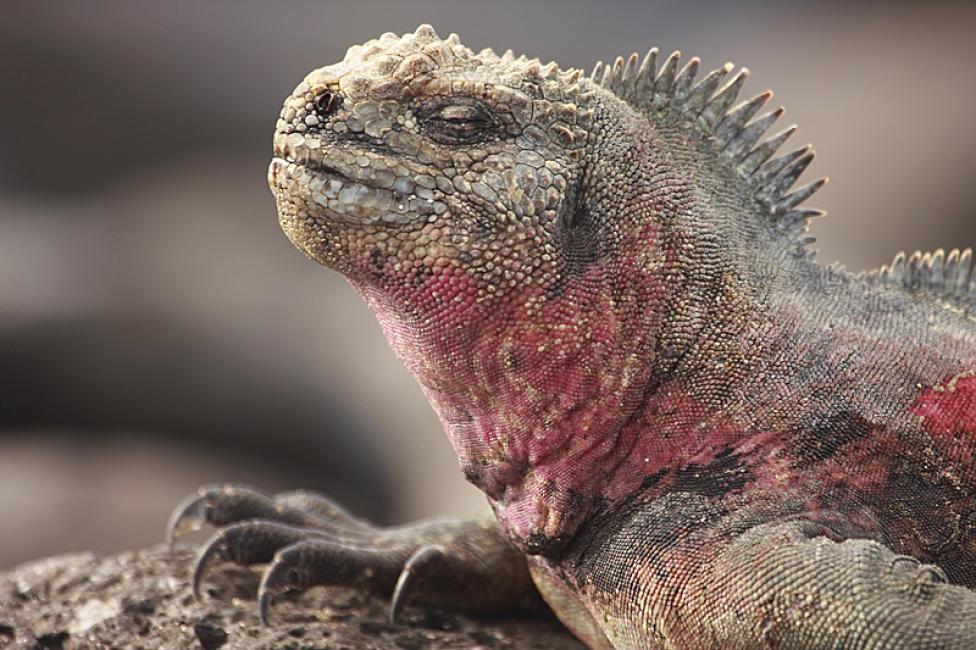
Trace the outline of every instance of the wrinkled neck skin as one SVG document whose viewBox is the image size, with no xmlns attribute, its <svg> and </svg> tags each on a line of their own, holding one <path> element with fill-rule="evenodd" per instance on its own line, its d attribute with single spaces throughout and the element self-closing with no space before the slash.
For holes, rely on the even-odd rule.
<svg viewBox="0 0 976 650">
<path fill-rule="evenodd" d="M 701 386 L 723 392 L 737 379 L 700 360 L 723 356 L 700 339 L 706 329 L 739 346 L 739 330 L 768 318 L 749 287 L 764 287 L 768 278 L 756 281 L 754 259 L 769 258 L 768 249 L 752 256 L 728 250 L 731 233 L 722 231 L 728 221 L 711 209 L 708 193 L 695 190 L 690 175 L 683 180 L 661 152 L 662 145 L 644 123 L 634 118 L 627 163 L 614 163 L 591 153 L 588 158 L 605 167 L 580 194 L 584 203 L 588 193 L 616 205 L 597 205 L 592 223 L 614 226 L 613 236 L 588 234 L 599 243 L 613 240 L 586 264 L 564 265 L 555 287 L 526 282 L 495 294 L 478 294 L 477 281 L 463 272 L 429 278 L 417 286 L 348 276 L 374 312 L 392 348 L 418 380 L 443 423 L 467 479 L 483 490 L 512 541 L 529 554 L 556 557 L 588 517 L 638 492 L 646 478 L 663 467 L 682 467 L 709 445 L 705 423 L 720 405 L 721 396 L 696 395 L 694 403 L 670 397 L 676 387 Z M 620 191 L 612 170 L 639 169 L 628 195 Z M 672 426 L 676 418 L 682 429 L 664 439 L 656 428 Z M 718 381 L 697 381 L 699 374 L 711 375 Z M 649 159 L 661 160 L 655 164 L 633 162 Z"/>
<path fill-rule="evenodd" d="M 588 155 L 596 170 L 584 180 L 572 210 L 583 209 L 592 228 L 574 241 L 571 227 L 562 231 L 564 252 L 596 243 L 600 250 L 584 264 L 571 252 L 553 286 L 526 281 L 496 293 L 480 293 L 477 280 L 459 268 L 408 286 L 398 279 L 351 273 L 348 277 L 372 309 L 393 349 L 421 384 L 449 436 L 466 478 L 487 494 L 495 513 L 512 540 L 527 553 L 555 557 L 596 509 L 607 509 L 638 492 L 649 475 L 686 465 L 695 457 L 722 449 L 709 435 L 726 435 L 726 424 L 713 422 L 726 394 L 735 393 L 736 370 L 754 355 L 748 350 L 716 350 L 716 346 L 739 347 L 755 341 L 742 335 L 747 326 L 759 331 L 771 319 L 754 292 L 768 290 L 770 267 L 753 261 L 770 258 L 768 247 L 745 255 L 731 220 L 713 209 L 709 193 L 695 188 L 694 174 L 680 174 L 654 133 L 637 117 L 621 122 L 631 130 L 625 162 L 615 162 L 593 150 Z M 637 170 L 638 177 L 619 183 L 620 170 Z M 589 197 L 604 203 L 586 206 Z"/>
<path fill-rule="evenodd" d="M 695 250 L 714 250 L 714 246 L 690 246 L 696 234 L 671 232 L 663 219 L 633 227 L 609 258 L 563 277 L 559 288 L 531 286 L 443 311 L 418 308 L 436 287 L 424 285 L 393 295 L 379 286 L 352 281 L 376 315 L 393 349 L 419 381 L 447 431 L 465 476 L 487 494 L 499 519 L 515 543 L 528 553 L 554 557 L 598 505 L 611 503 L 637 491 L 648 472 L 640 465 L 659 451 L 647 405 L 654 401 L 656 388 L 669 382 L 679 359 L 693 351 L 703 318 L 723 291 L 722 280 L 696 276 Z M 700 237 L 717 237 L 716 233 L 702 232 Z"/>
<path fill-rule="evenodd" d="M 509 301 L 487 301 L 471 312 L 472 320 L 429 333 L 423 320 L 392 315 L 389 304 L 367 288 L 364 293 L 393 348 L 421 384 L 449 436 L 466 478 L 487 494 L 499 518 L 514 540 L 529 551 L 545 552 L 540 546 L 568 537 L 579 526 L 632 441 L 619 440 L 624 425 L 641 404 L 651 378 L 657 326 L 652 315 L 637 327 L 622 321 L 615 308 L 613 295 L 594 291 L 581 278 L 568 284 L 561 296 L 545 299 L 542 291 L 529 291 Z"/>
</svg>

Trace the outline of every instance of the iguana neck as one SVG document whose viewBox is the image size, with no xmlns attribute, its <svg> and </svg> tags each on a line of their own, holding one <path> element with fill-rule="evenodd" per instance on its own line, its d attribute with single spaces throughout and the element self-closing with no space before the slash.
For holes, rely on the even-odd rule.
<svg viewBox="0 0 976 650">
<path fill-rule="evenodd" d="M 557 291 L 540 287 L 436 314 L 407 309 L 380 289 L 360 286 L 393 348 L 419 381 L 446 428 L 466 477 L 485 492 L 514 539 L 530 552 L 553 553 L 588 516 L 596 502 L 634 492 L 646 474 L 627 459 L 648 458 L 659 452 L 652 413 L 658 388 L 678 384 L 722 388 L 718 382 L 700 380 L 726 352 L 702 347 L 716 342 L 702 336 L 721 331 L 726 342 L 741 341 L 746 328 L 765 320 L 759 302 L 750 296 L 756 284 L 731 268 L 721 269 L 696 256 L 713 256 L 719 233 L 676 233 L 656 222 L 638 227 L 617 251 L 612 278 L 597 264 L 564 281 Z M 695 410 L 688 417 L 707 419 L 707 411 Z M 697 424 L 688 420 L 689 432 Z"/>
<path fill-rule="evenodd" d="M 528 282 L 495 295 L 481 295 L 465 274 L 453 274 L 450 287 L 398 288 L 396 295 L 370 283 L 357 286 L 376 314 L 392 347 L 419 381 L 441 419 L 467 478 L 485 492 L 513 539 L 531 553 L 555 553 L 591 513 L 595 504 L 636 492 L 660 452 L 655 420 L 655 405 L 660 387 L 696 387 L 695 405 L 684 401 L 683 430 L 675 435 L 694 436 L 736 386 L 737 376 L 724 368 L 747 368 L 756 351 L 741 348 L 752 331 L 761 331 L 770 321 L 768 289 L 791 285 L 782 262 L 770 249 L 768 238 L 728 225 L 732 219 L 721 199 L 721 182 L 706 182 L 698 171 L 681 169 L 682 161 L 670 154 L 673 143 L 622 103 L 612 98 L 604 109 L 615 114 L 613 122 L 628 132 L 618 139 L 630 148 L 608 154 L 592 151 L 573 210 L 585 211 L 591 231 L 585 235 L 600 248 L 585 265 L 566 263 L 557 283 L 546 286 Z M 622 156 L 637 172 L 626 192 L 611 183 Z M 564 247 L 578 246 L 571 228 L 564 231 Z M 695 452 L 689 448 L 687 459 L 664 453 L 671 464 L 687 461 Z M 438 303 L 429 296 L 446 294 L 463 298 Z"/>
<path fill-rule="evenodd" d="M 611 97 L 599 110 L 622 131 L 606 152 L 597 141 L 566 209 L 584 216 L 568 221 L 561 232 L 564 262 L 558 280 L 544 285 L 530 278 L 497 294 L 485 294 L 466 273 L 441 274 L 451 285 L 398 287 L 395 294 L 375 284 L 358 283 L 393 348 L 422 385 L 448 433 L 466 477 L 485 492 L 514 539 L 530 552 L 552 554 L 579 526 L 596 504 L 636 492 L 658 457 L 678 465 L 695 456 L 700 429 L 709 424 L 739 380 L 733 369 L 746 369 L 759 353 L 744 346 L 765 344 L 751 334 L 766 329 L 771 321 L 769 290 L 789 291 L 795 271 L 779 257 L 789 256 L 793 246 L 753 227 L 734 227 L 748 206 L 728 206 L 723 185 L 736 179 L 710 176 L 688 162 L 693 152 L 680 153 L 676 136 L 658 131 L 624 103 Z M 675 414 L 658 412 L 669 407 L 682 409 L 669 449 L 663 452 L 656 428 Z M 660 388 L 695 391 L 682 401 L 659 405 Z M 631 170 L 625 189 L 614 181 L 622 164 Z M 686 457 L 679 456 L 686 436 Z"/>
</svg>

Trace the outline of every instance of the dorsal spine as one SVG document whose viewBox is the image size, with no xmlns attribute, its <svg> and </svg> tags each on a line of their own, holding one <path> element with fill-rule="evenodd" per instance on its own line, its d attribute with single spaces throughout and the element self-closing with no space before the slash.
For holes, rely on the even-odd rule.
<svg viewBox="0 0 976 650">
<path fill-rule="evenodd" d="M 658 50 L 653 47 L 640 62 L 636 52 L 625 59 L 619 56 L 610 66 L 598 61 L 590 77 L 591 82 L 609 90 L 644 113 L 672 111 L 713 143 L 717 152 L 749 186 L 761 211 L 765 213 L 775 230 L 790 237 L 804 254 L 811 254 L 806 247 L 814 239 L 805 236 L 809 220 L 823 215 L 824 211 L 800 206 L 827 182 L 822 178 L 791 191 L 802 173 L 814 159 L 814 151 L 808 145 L 773 159 L 774 154 L 795 130 L 792 126 L 764 141 L 759 142 L 784 112 L 781 107 L 755 118 L 772 97 L 772 91 L 765 91 L 746 101 L 734 104 L 750 72 L 744 67 L 721 87 L 722 83 L 735 67 L 729 62 L 696 81 L 700 63 L 695 57 L 679 70 L 680 52 L 675 52 L 657 69 Z"/>
<path fill-rule="evenodd" d="M 891 263 L 875 270 L 864 273 L 862 277 L 871 284 L 898 287 L 913 293 L 927 291 L 940 298 L 954 301 L 967 311 L 976 310 L 976 277 L 972 262 L 973 254 L 971 248 L 950 250 L 947 255 L 942 248 L 932 252 L 916 251 L 910 255 L 900 251 L 894 258 Z"/>
</svg>

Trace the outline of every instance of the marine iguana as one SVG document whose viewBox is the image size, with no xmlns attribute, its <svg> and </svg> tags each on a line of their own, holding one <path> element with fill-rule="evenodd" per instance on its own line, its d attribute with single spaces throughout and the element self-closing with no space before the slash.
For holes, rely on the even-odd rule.
<svg viewBox="0 0 976 650">
<path fill-rule="evenodd" d="M 658 50 L 597 66 L 592 74 L 486 49 L 477 53 L 423 25 L 412 35 L 389 34 L 349 50 L 343 61 L 311 72 L 285 102 L 276 126 L 269 178 L 284 232 L 307 256 L 343 274 L 372 308 L 393 349 L 416 377 L 444 425 L 466 478 L 485 492 L 497 521 L 432 520 L 393 528 L 376 528 L 315 493 L 297 492 L 273 496 L 239 485 L 206 485 L 174 511 L 166 536 L 209 523 L 219 529 L 201 549 L 193 578 L 196 589 L 213 562 L 269 563 L 258 596 L 265 621 L 272 598 L 288 589 L 351 582 L 392 594 L 392 617 L 411 599 L 488 612 L 527 604 L 537 590 L 566 625 L 592 648 L 962 648 L 976 645 L 976 280 L 969 251 L 896 257 L 890 266 L 861 276 L 814 262 L 806 224 L 821 212 L 802 205 L 825 181 L 791 189 L 814 156 L 809 146 L 776 156 L 793 127 L 766 138 L 781 109 L 759 115 L 771 92 L 734 105 L 749 71 L 726 65 L 698 79 L 698 58 L 680 67 L 677 52 L 658 64 Z"/>
</svg>

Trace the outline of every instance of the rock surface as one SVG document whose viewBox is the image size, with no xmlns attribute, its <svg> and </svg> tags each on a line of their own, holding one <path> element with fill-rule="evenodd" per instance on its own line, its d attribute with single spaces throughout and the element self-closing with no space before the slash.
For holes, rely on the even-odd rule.
<svg viewBox="0 0 976 650">
<path fill-rule="evenodd" d="M 379 598 L 351 589 L 317 588 L 276 601 L 270 628 L 260 624 L 254 599 L 260 574 L 255 570 L 231 566 L 216 567 L 207 579 L 203 601 L 194 600 L 187 578 L 194 551 L 182 547 L 170 555 L 163 546 L 102 558 L 86 553 L 59 556 L 24 564 L 0 576 L 0 648 L 54 649 L 93 648 L 241 649 L 270 648 L 302 650 L 408 650 L 433 648 L 526 649 L 583 649 L 554 619 L 522 617 L 478 618 L 410 608 L 404 625 L 392 626 L 386 622 L 386 604 Z"/>
</svg>

